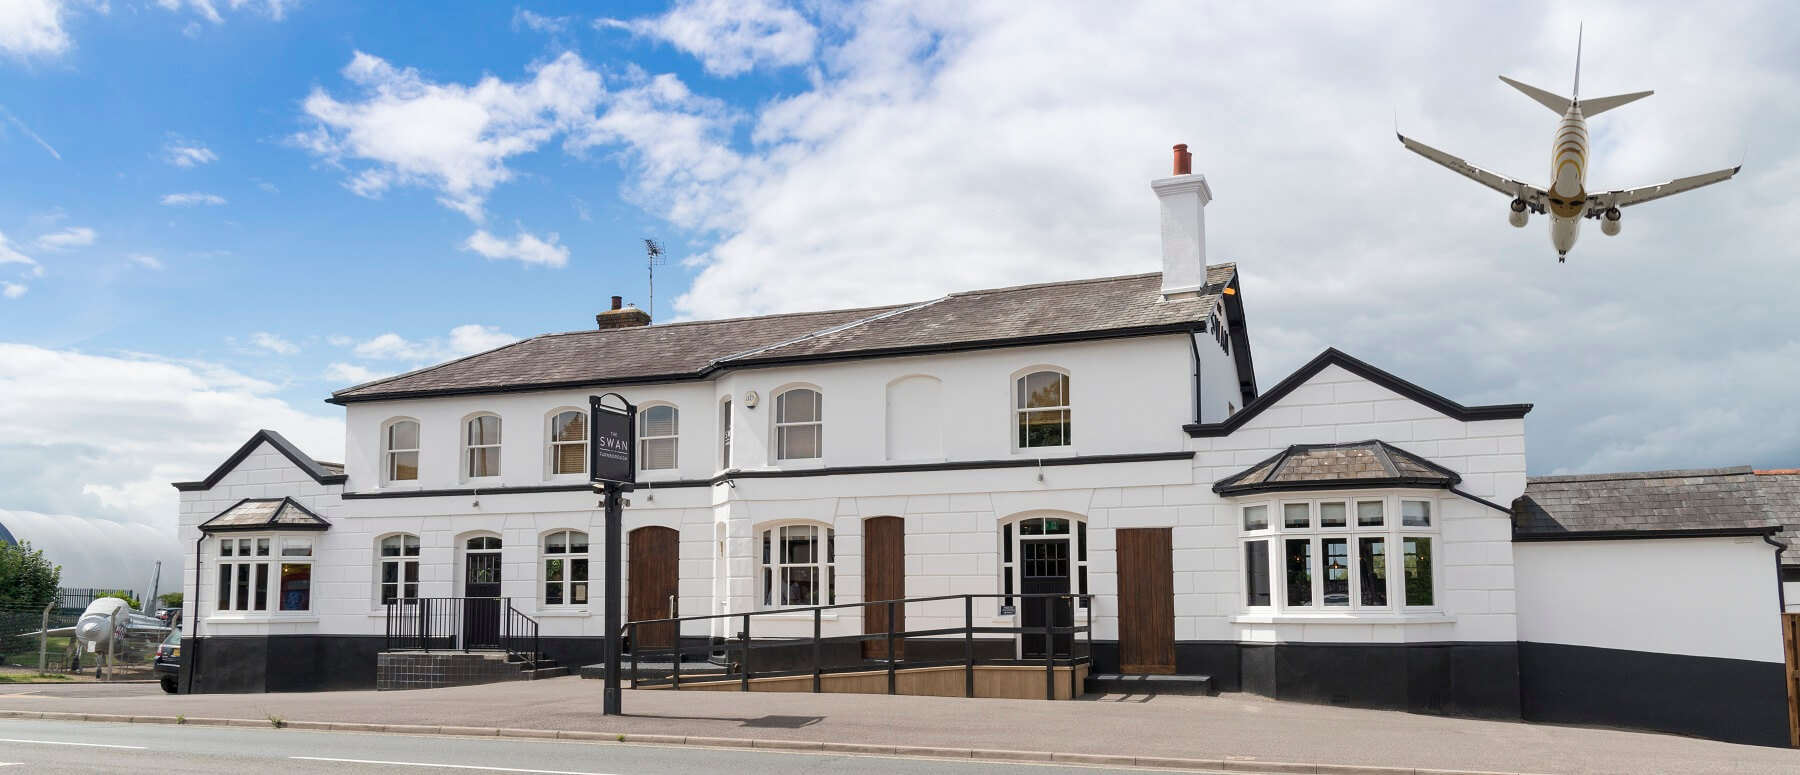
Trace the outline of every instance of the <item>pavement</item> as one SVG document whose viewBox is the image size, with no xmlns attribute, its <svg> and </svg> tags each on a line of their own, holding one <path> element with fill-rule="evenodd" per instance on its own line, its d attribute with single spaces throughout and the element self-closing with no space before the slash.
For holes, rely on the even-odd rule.
<svg viewBox="0 0 1800 775">
<path fill-rule="evenodd" d="M 599 682 L 570 678 L 430 690 L 240 695 L 164 695 L 154 686 L 111 686 L 106 696 L 93 696 L 91 686 L 0 687 L 0 717 L 8 711 L 231 719 L 266 725 L 271 716 L 290 722 L 408 725 L 413 732 L 503 734 L 499 729 L 604 737 L 621 736 L 697 745 L 752 744 L 810 746 L 854 744 L 897 752 L 906 747 L 966 758 L 984 750 L 1050 755 L 1186 759 L 1220 762 L 1220 769 L 1307 772 L 1347 772 L 1347 767 L 1527 773 L 1754 775 L 1760 773 L 1800 773 L 1800 751 L 1738 745 L 1652 733 L 1441 717 L 1273 701 L 1243 694 L 1206 697 L 1112 695 L 1073 702 L 827 694 L 625 691 L 623 717 L 602 716 Z"/>
<path fill-rule="evenodd" d="M 901 758 L 850 754 L 804 753 L 715 747 L 580 743 L 521 739 L 364 734 L 360 733 L 139 724 L 89 724 L 49 721 L 0 720 L 0 771 L 39 774 L 106 772 L 239 775 L 248 772 L 264 775 L 295 773 L 354 773 L 358 775 L 417 775 L 421 772 L 523 772 L 544 775 L 682 775 L 699 772 L 760 775 L 1082 775 L 1068 765 Z"/>
</svg>

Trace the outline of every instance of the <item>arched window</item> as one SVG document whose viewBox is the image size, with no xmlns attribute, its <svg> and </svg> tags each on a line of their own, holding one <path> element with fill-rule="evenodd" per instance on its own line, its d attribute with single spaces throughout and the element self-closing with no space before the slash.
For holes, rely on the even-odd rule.
<svg viewBox="0 0 1800 775">
<path fill-rule="evenodd" d="M 401 420 L 388 425 L 385 432 L 384 476 L 387 481 L 414 481 L 418 480 L 419 444 L 419 423 L 409 420 Z"/>
<path fill-rule="evenodd" d="M 588 424 L 586 413 L 575 410 L 559 412 L 551 419 L 549 436 L 551 468 L 552 475 L 575 474 L 586 473 L 587 460 Z"/>
<path fill-rule="evenodd" d="M 1072 421 L 1070 407 L 1070 377 L 1065 373 L 1045 370 L 1031 373 L 1019 378 L 1016 383 L 1017 444 L 1020 449 L 1067 446 L 1072 444 Z"/>
<path fill-rule="evenodd" d="M 776 398 L 775 425 L 776 460 L 816 459 L 822 457 L 822 396 L 820 392 L 806 388 L 796 388 L 780 393 Z"/>
<path fill-rule="evenodd" d="M 676 407 L 668 405 L 653 405 L 640 410 L 638 416 L 639 470 L 654 470 L 673 469 L 678 466 L 678 447 L 679 413 Z"/>
<path fill-rule="evenodd" d="M 417 535 L 401 534 L 383 538 L 379 544 L 380 571 L 378 592 L 380 602 L 385 605 L 400 601 L 418 599 L 420 541 Z"/>
<path fill-rule="evenodd" d="M 588 534 L 581 531 L 566 530 L 548 533 L 543 540 L 544 566 L 544 605 L 587 605 L 589 596 L 588 583 Z"/>
<path fill-rule="evenodd" d="M 789 524 L 762 529 L 760 534 L 761 594 L 763 607 L 835 605 L 835 532 L 831 527 L 814 524 Z"/>
<path fill-rule="evenodd" d="M 471 478 L 500 476 L 501 419 L 493 415 L 483 415 L 469 419 L 466 424 L 465 445 L 466 477 Z"/>
</svg>

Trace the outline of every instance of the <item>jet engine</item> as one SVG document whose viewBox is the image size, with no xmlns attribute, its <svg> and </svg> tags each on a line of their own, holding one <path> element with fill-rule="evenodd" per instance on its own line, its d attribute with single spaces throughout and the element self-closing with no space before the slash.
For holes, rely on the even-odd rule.
<svg viewBox="0 0 1800 775">
<path fill-rule="evenodd" d="M 1621 211 L 1614 206 L 1604 211 L 1600 220 L 1602 233 L 1608 236 L 1615 236 L 1621 232 Z"/>
<path fill-rule="evenodd" d="M 1529 214 L 1523 207 L 1524 203 L 1520 200 L 1515 200 L 1512 209 L 1509 213 L 1508 218 L 1509 223 L 1514 227 L 1523 228 L 1528 225 L 1529 218 Z"/>
</svg>

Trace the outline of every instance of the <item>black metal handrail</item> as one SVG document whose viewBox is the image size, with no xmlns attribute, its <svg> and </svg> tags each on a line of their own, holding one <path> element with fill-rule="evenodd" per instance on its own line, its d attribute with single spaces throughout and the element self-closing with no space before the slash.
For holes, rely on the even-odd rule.
<svg viewBox="0 0 1800 775">
<path fill-rule="evenodd" d="M 664 684 L 681 689 L 683 655 L 713 652 L 714 645 L 683 647 L 680 636 L 681 623 L 693 621 L 738 620 L 742 628 L 724 644 L 728 654 L 735 651 L 739 659 L 724 672 L 707 674 L 706 680 L 738 680 L 743 691 L 749 691 L 752 677 L 812 676 L 811 692 L 820 693 L 823 675 L 870 670 L 867 664 L 824 667 L 822 646 L 827 643 L 884 641 L 888 694 L 897 694 L 897 676 L 901 661 L 896 656 L 896 640 L 961 635 L 964 647 L 961 660 L 906 660 L 905 668 L 963 665 L 966 697 L 975 697 L 975 667 L 979 665 L 1009 665 L 1044 664 L 1046 699 L 1054 699 L 1056 687 L 1055 668 L 1069 666 L 1070 697 L 1079 696 L 1074 665 L 1092 663 L 1092 595 L 1062 593 L 937 595 L 936 596 L 633 621 L 624 624 L 620 633 L 630 645 L 630 675 L 633 687 Z M 963 602 L 963 626 L 914 630 L 895 630 L 895 614 L 908 605 L 957 599 Z M 976 599 L 1018 600 L 1022 611 L 1026 605 L 1042 605 L 1044 624 L 1037 626 L 975 626 Z M 822 630 L 824 612 L 839 609 L 865 609 L 885 605 L 887 626 L 884 632 L 824 637 Z M 1044 657 L 1020 659 L 976 658 L 974 640 L 977 633 L 1042 636 Z M 751 637 L 751 622 L 756 616 L 790 618 L 808 613 L 813 617 L 811 638 L 777 638 L 758 644 Z M 752 657 L 755 650 L 785 647 L 810 640 L 810 670 L 755 671 Z M 675 630 L 674 647 L 666 649 L 639 648 L 638 627 L 672 624 Z M 666 652 L 671 654 L 672 668 L 668 678 L 646 678 L 640 673 L 641 657 Z M 1072 609 L 1078 601 L 1087 618 L 1084 625 L 1055 626 L 1057 601 L 1065 601 Z M 1074 635 L 1085 633 L 1086 655 L 1075 654 Z M 1058 656 L 1057 636 L 1069 636 L 1069 654 Z"/>
<path fill-rule="evenodd" d="M 386 651 L 503 651 L 511 661 L 526 662 L 533 668 L 541 657 L 538 622 L 515 608 L 510 597 L 446 597 L 396 600 L 386 605 Z"/>
</svg>

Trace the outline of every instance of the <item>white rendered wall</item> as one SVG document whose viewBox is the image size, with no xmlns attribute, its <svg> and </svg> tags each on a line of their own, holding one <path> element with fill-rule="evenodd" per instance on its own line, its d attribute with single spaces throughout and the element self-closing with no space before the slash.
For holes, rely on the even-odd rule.
<svg viewBox="0 0 1800 775">
<path fill-rule="evenodd" d="M 1521 641 L 1772 662 L 1784 661 L 1773 547 L 1756 537 L 1609 541 L 1526 542 L 1516 545 Z"/>
</svg>

